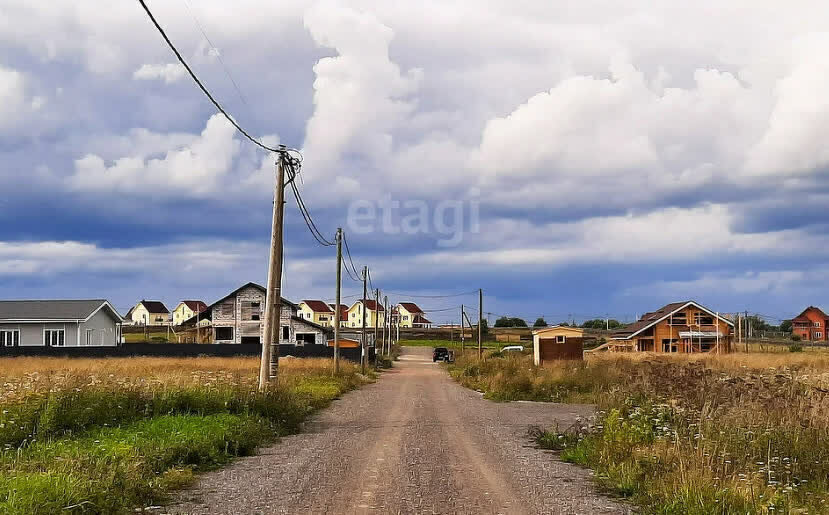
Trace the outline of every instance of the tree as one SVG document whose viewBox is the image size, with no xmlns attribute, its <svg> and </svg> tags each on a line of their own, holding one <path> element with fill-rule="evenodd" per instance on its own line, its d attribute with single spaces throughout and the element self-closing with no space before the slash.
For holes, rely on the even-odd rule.
<svg viewBox="0 0 829 515">
<path fill-rule="evenodd" d="M 510 318 L 505 316 L 502 316 L 497 319 L 495 323 L 494 327 L 498 328 L 505 327 L 512 327 L 512 323 Z"/>
<path fill-rule="evenodd" d="M 537 318 L 537 319 L 533 325 L 533 327 L 545 327 L 548 325 L 546 321 L 543 317 L 542 317 Z"/>
<path fill-rule="evenodd" d="M 788 333 L 792 332 L 792 324 L 791 320 L 785 320 L 781 322 L 780 327 L 780 331 Z"/>
<path fill-rule="evenodd" d="M 480 321 L 481 333 L 484 334 L 488 334 L 488 323 L 487 319 L 483 319 L 481 320 Z"/>
<path fill-rule="evenodd" d="M 502 316 L 496 320 L 495 327 L 527 327 L 526 322 L 522 319 L 518 317 L 510 317 Z"/>
</svg>

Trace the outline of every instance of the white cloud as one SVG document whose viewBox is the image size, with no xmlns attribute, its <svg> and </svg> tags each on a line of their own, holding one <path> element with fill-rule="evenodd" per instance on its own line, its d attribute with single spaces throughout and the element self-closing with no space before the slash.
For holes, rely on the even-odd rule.
<svg viewBox="0 0 829 515">
<path fill-rule="evenodd" d="M 76 160 L 74 172 L 65 182 L 72 191 L 126 193 L 156 197 L 201 197 L 230 194 L 236 191 L 255 192 L 270 191 L 269 180 L 272 159 L 246 146 L 244 155 L 246 159 L 240 160 L 240 142 L 235 136 L 236 130 L 222 115 L 216 114 L 209 119 L 204 130 L 197 136 L 174 134 L 160 140 L 158 135 L 145 130 L 133 130 L 129 135 L 135 139 L 135 145 L 124 145 L 131 148 L 133 153 L 123 157 L 117 157 L 111 162 L 96 154 L 88 154 Z M 276 138 L 272 136 L 263 139 L 270 144 L 275 144 Z M 162 151 L 164 157 L 147 157 Z"/>
<path fill-rule="evenodd" d="M 339 55 L 320 59 L 315 65 L 314 98 L 315 111 L 307 125 L 305 148 L 310 165 L 325 171 L 344 154 L 358 154 L 374 161 L 382 160 L 393 150 L 394 138 L 392 131 L 404 124 L 417 105 L 407 97 L 416 91 L 421 79 L 420 71 L 415 69 L 403 74 L 398 65 L 390 60 L 388 53 L 394 31 L 381 23 L 373 14 L 343 7 L 333 2 L 320 2 L 305 13 L 305 24 L 317 45 L 336 49 Z"/>
<path fill-rule="evenodd" d="M 162 80 L 167 84 L 173 83 L 185 77 L 186 71 L 184 67 L 179 63 L 168 63 L 166 64 L 144 64 L 138 69 L 134 71 L 133 78 L 137 80 Z"/>
<path fill-rule="evenodd" d="M 31 109 L 37 109 L 37 100 L 27 101 L 24 75 L 18 71 L 0 66 L 0 130 L 9 129 L 19 125 L 25 118 Z"/>
</svg>

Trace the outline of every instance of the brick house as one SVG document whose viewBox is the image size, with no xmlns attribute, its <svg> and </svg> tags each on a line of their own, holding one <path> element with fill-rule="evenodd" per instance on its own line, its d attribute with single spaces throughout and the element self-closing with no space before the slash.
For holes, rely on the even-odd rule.
<svg viewBox="0 0 829 515">
<path fill-rule="evenodd" d="M 829 315 L 825 314 L 821 309 L 814 306 L 809 306 L 798 316 L 792 319 L 792 334 L 800 336 L 802 340 L 811 341 L 828 341 L 827 332 L 827 325 L 829 322 Z"/>
</svg>

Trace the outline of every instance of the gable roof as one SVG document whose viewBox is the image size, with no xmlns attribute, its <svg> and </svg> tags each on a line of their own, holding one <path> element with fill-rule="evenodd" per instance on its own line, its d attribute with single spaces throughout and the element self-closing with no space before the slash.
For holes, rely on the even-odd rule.
<svg viewBox="0 0 829 515">
<path fill-rule="evenodd" d="M 542 334 L 546 332 L 559 331 L 567 331 L 576 332 L 580 334 L 584 334 L 584 329 L 570 326 L 555 325 L 555 326 L 546 327 L 533 330 L 532 333 L 533 335 Z"/>
<path fill-rule="evenodd" d="M 409 312 L 413 314 L 424 313 L 422 309 L 418 307 L 415 303 L 407 302 L 401 302 L 398 304 Z"/>
<path fill-rule="evenodd" d="M 364 302 L 367 310 L 380 311 L 385 311 L 383 305 L 378 305 L 375 300 L 369 299 L 363 299 L 362 302 Z M 362 301 L 358 300 L 348 309 L 352 309 Z"/>
<path fill-rule="evenodd" d="M 690 300 L 689 301 L 670 303 L 653 312 L 647 313 L 636 322 L 611 334 L 611 339 L 623 340 L 628 339 L 653 326 L 677 312 L 689 306 L 693 306 L 717 318 L 721 321 L 733 327 L 734 323 L 726 318 L 719 316 L 714 312 L 694 301 Z"/>
<path fill-rule="evenodd" d="M 309 320 L 300 317 L 292 314 L 291 319 L 295 321 L 311 327 L 320 331 L 325 334 L 325 333 L 333 331 L 333 328 L 327 328 Z"/>
<path fill-rule="evenodd" d="M 197 313 L 203 312 L 207 309 L 207 305 L 203 301 L 197 300 L 182 300 L 181 303 L 185 304 L 189 309 Z"/>
<path fill-rule="evenodd" d="M 182 325 L 188 325 L 195 322 L 198 317 L 199 320 L 212 319 L 212 310 L 215 306 L 236 295 L 242 290 L 246 288 L 251 287 L 260 291 L 264 294 L 268 294 L 266 288 L 254 282 L 249 282 L 234 290 L 228 294 L 209 305 L 204 311 L 182 322 Z M 298 309 L 297 305 L 281 296 L 281 305 L 288 306 L 294 311 Z"/>
<path fill-rule="evenodd" d="M 333 308 L 321 300 L 304 300 L 300 302 L 307 305 L 311 310 L 315 312 L 326 313 L 334 313 Z"/>
<path fill-rule="evenodd" d="M 0 321 L 9 322 L 71 321 L 86 321 L 101 309 L 106 307 L 116 321 L 123 322 L 122 318 L 115 308 L 105 299 L 93 299 L 89 300 L 12 300 L 0 301 Z"/>
<path fill-rule="evenodd" d="M 344 321 L 348 318 L 347 315 L 349 309 L 348 305 L 340 304 L 340 321 Z M 336 305 L 332 303 L 328 303 L 329 307 L 333 310 L 335 306 Z"/>
<path fill-rule="evenodd" d="M 809 306 L 801 312 L 801 314 L 791 320 L 794 321 L 807 321 L 811 322 L 811 320 L 806 317 L 806 313 L 811 310 L 817 312 L 819 316 L 825 319 L 829 319 L 829 315 L 826 315 L 820 308 L 813 306 Z"/>
<path fill-rule="evenodd" d="M 169 311 L 165 305 L 160 301 L 150 301 L 142 299 L 139 303 L 145 307 L 149 313 L 169 313 Z"/>
<path fill-rule="evenodd" d="M 433 323 L 431 321 L 425 318 L 422 313 L 418 313 L 413 316 L 413 317 L 412 323 L 429 324 Z"/>
</svg>

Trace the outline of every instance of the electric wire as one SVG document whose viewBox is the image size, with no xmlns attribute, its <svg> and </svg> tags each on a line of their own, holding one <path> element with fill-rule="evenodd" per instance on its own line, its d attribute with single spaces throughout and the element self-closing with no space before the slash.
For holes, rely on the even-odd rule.
<svg viewBox="0 0 829 515">
<path fill-rule="evenodd" d="M 183 0 L 186 8 L 204 38 L 207 42 L 211 49 L 215 49 L 216 53 L 215 54 L 225 72 L 225 73 L 235 89 L 240 99 L 245 106 L 250 107 L 246 99 L 239 86 L 233 77 L 228 67 L 222 58 L 221 54 L 218 49 L 213 43 L 207 34 L 191 6 L 190 5 L 188 0 Z"/>
<path fill-rule="evenodd" d="M 415 295 L 406 293 L 398 292 L 384 292 L 390 295 L 397 295 L 402 297 L 413 298 L 428 298 L 432 299 L 439 298 L 445 298 L 458 297 L 467 295 L 478 294 L 478 290 L 474 290 L 472 291 L 453 294 L 439 295 Z"/>
<path fill-rule="evenodd" d="M 240 133 L 253 143 L 265 150 L 272 152 L 283 154 L 289 152 L 285 147 L 275 148 L 266 145 L 252 136 L 242 127 L 238 124 L 213 96 L 194 72 L 167 35 L 154 16 L 144 0 L 138 0 L 153 24 L 161 35 L 169 47 L 194 81 L 215 107 Z"/>
</svg>

